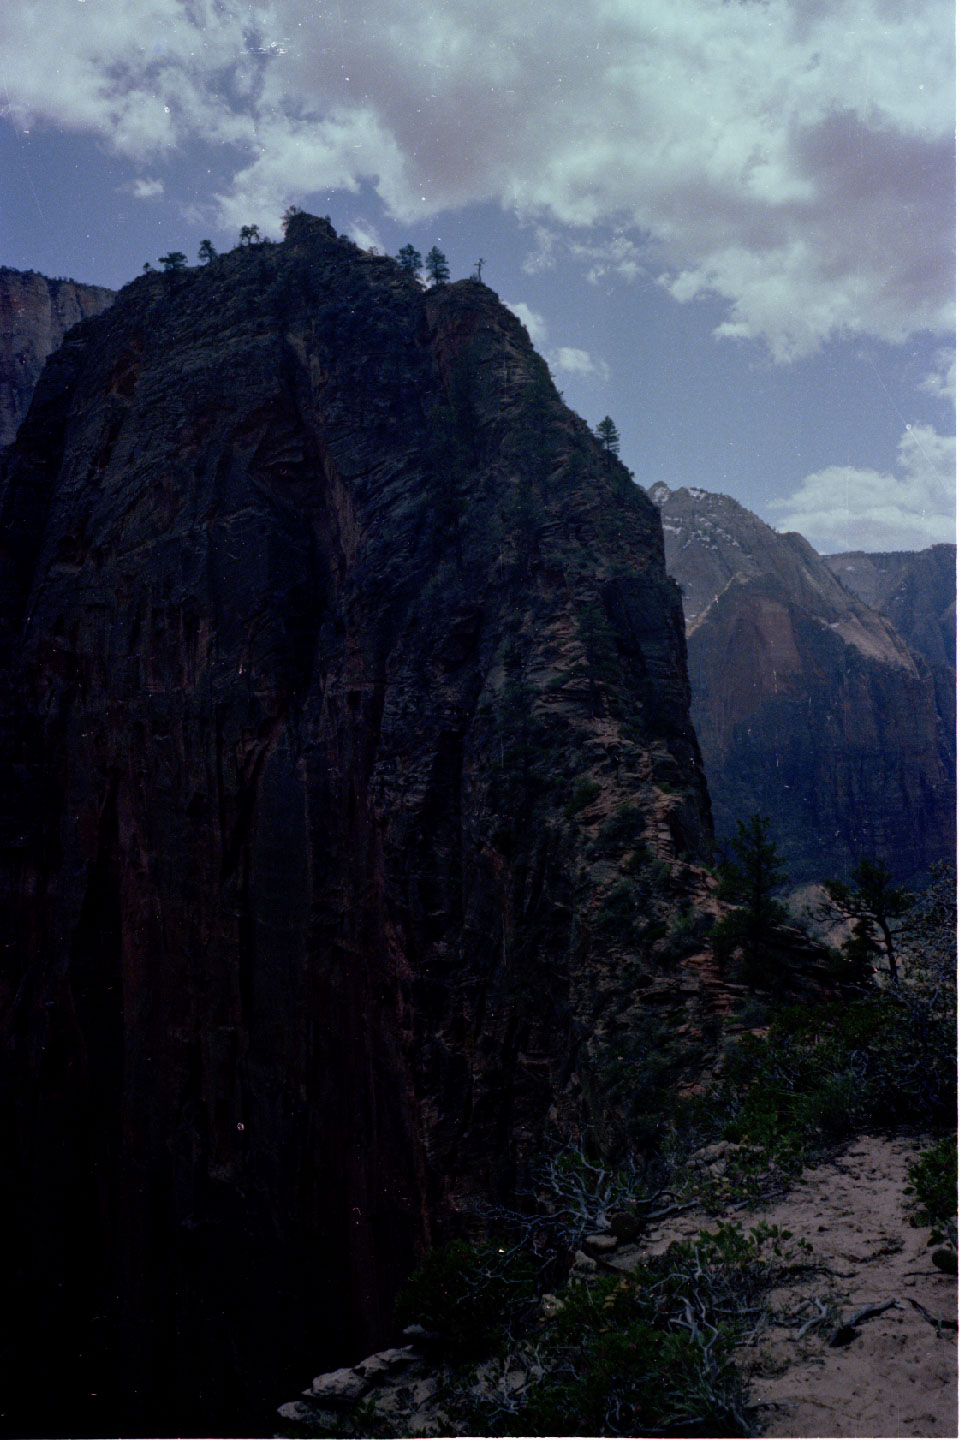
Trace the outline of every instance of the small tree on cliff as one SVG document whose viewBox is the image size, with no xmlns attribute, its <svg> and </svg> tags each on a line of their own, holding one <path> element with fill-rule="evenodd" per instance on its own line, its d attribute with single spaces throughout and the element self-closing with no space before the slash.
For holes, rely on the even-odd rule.
<svg viewBox="0 0 960 1440">
<path fill-rule="evenodd" d="M 298 215 L 304 213 L 301 207 L 295 204 L 291 204 L 285 209 L 281 222 L 282 230 L 285 237 L 289 228 L 290 222 Z"/>
<path fill-rule="evenodd" d="M 598 424 L 595 431 L 595 436 L 600 442 L 608 457 L 618 458 L 620 447 L 620 439 L 618 430 L 611 417 L 607 414 Z"/>
<path fill-rule="evenodd" d="M 259 227 L 256 225 L 244 225 L 239 232 L 239 241 L 241 246 L 249 246 L 260 241 L 260 237 Z"/>
<path fill-rule="evenodd" d="M 166 273 L 178 272 L 186 268 L 187 262 L 187 258 L 186 253 L 176 250 L 158 258 Z"/>
<path fill-rule="evenodd" d="M 886 958 L 891 980 L 898 984 L 897 945 L 899 923 L 911 907 L 912 897 L 907 890 L 893 885 L 893 877 L 882 862 L 862 857 L 854 871 L 851 883 L 834 880 L 826 881 L 827 898 L 820 910 L 824 918 L 845 919 L 853 923 L 853 932 L 843 947 L 850 957 L 863 963 L 882 955 Z"/>
<path fill-rule="evenodd" d="M 217 258 L 217 252 L 212 243 L 209 239 L 202 239 L 199 246 L 198 255 L 199 260 L 205 264 L 210 264 L 213 260 Z"/>
<path fill-rule="evenodd" d="M 426 269 L 428 277 L 434 285 L 448 282 L 450 278 L 450 270 L 445 256 L 435 244 L 426 255 Z"/>
<path fill-rule="evenodd" d="M 756 813 L 747 822 L 737 820 L 737 833 L 728 843 L 730 854 L 720 867 L 719 898 L 734 902 L 736 908 L 714 926 L 711 938 L 718 960 L 725 962 L 739 947 L 743 960 L 744 979 L 752 986 L 765 978 L 763 959 L 764 950 L 787 918 L 786 908 L 774 898 L 774 891 L 782 882 L 785 872 L 783 861 L 771 836 L 769 818 Z"/>
<path fill-rule="evenodd" d="M 418 278 L 424 265 L 420 252 L 410 243 L 401 248 L 396 257 L 398 263 L 404 272 Z"/>
</svg>

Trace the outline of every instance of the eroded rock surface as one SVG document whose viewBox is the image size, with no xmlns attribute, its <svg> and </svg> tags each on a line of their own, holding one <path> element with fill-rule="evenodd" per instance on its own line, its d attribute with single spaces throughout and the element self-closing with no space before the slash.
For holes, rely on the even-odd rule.
<svg viewBox="0 0 960 1440">
<path fill-rule="evenodd" d="M 546 1126 L 615 1125 L 603 1039 L 616 1020 L 618 1041 L 670 957 L 657 950 L 682 904 L 689 923 L 702 911 L 711 822 L 689 704 L 680 596 L 664 570 L 658 512 L 559 400 L 520 323 L 476 281 L 422 290 L 389 259 L 366 256 L 320 221 L 298 216 L 283 245 L 243 248 L 196 272 L 136 279 L 105 314 L 75 330 L 49 362 L 27 421 L 0 464 L 2 902 L 11 918 L 1 978 L 4 1233 L 17 1236 L 8 1301 L 10 1394 L 45 1395 L 44 1424 L 78 1433 L 183 1433 L 184 1425 L 258 1434 L 287 1383 L 385 1342 L 395 1284 L 472 1197 L 509 1192 L 518 1154 L 542 1144 Z"/>
</svg>

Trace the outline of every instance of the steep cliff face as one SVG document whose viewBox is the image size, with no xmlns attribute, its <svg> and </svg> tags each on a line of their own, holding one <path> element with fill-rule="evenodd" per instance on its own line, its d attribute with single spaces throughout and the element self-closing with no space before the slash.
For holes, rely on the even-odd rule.
<svg viewBox="0 0 960 1440">
<path fill-rule="evenodd" d="M 651 493 L 663 513 L 667 567 L 681 585 L 686 613 L 694 721 L 703 751 L 718 834 L 731 833 L 736 821 L 758 810 L 770 815 L 793 878 L 801 882 L 848 871 L 862 853 L 881 858 L 902 879 L 919 882 L 932 861 L 949 857 L 953 848 L 955 795 L 953 731 L 936 676 L 923 657 L 910 649 L 892 623 L 839 582 L 834 571 L 799 534 L 779 535 L 730 498 L 703 491 L 656 487 Z"/>
<path fill-rule="evenodd" d="M 84 318 L 101 313 L 112 303 L 114 292 L 106 288 L 82 284 L 66 279 L 49 279 L 43 275 L 0 267 L 0 448 L 11 441 L 27 411 L 33 391 L 46 359 L 61 343 L 66 332 Z"/>
<path fill-rule="evenodd" d="M 939 544 L 920 551 L 881 553 L 848 552 L 824 557 L 826 563 L 844 586 L 889 620 L 912 650 L 924 656 L 931 665 L 956 671 L 956 617 L 957 561 L 955 545 Z"/>
<path fill-rule="evenodd" d="M 283 244 L 232 252 L 200 272 L 137 279 L 106 314 L 74 331 L 47 366 L 28 420 L 0 464 L 4 741 L 2 894 L 14 918 L 2 973 L 4 1186 L 8 1231 L 16 1236 L 14 1378 L 59 1370 L 61 1394 L 110 1393 L 109 1417 L 153 1433 L 175 1423 L 235 1426 L 312 1367 L 362 1353 L 386 1338 L 394 1283 L 470 1197 L 508 1191 L 518 1153 L 542 1143 L 546 1125 L 616 1127 L 603 1082 L 605 1031 L 629 1032 L 667 959 L 662 938 L 680 902 L 699 904 L 696 860 L 710 849 L 709 807 L 691 724 L 680 597 L 664 570 L 658 512 L 561 403 L 519 322 L 475 281 L 423 291 L 388 259 L 365 256 L 319 220 L 297 216 Z"/>
</svg>

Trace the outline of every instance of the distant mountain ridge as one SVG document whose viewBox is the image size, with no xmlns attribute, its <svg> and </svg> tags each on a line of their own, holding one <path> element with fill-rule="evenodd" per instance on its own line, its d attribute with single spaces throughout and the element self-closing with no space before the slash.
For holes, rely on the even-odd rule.
<svg viewBox="0 0 960 1440">
<path fill-rule="evenodd" d="M 954 654 L 949 597 L 950 555 L 822 557 L 799 534 L 779 534 L 731 498 L 704 490 L 656 486 L 648 492 L 661 509 L 667 568 L 683 589 L 695 729 L 700 739 L 718 836 L 731 833 L 737 820 L 757 810 L 770 815 L 793 880 L 804 881 L 849 871 L 861 853 L 881 857 L 901 879 L 919 883 L 932 862 L 953 854 L 956 785 L 952 671 L 943 661 Z M 885 608 L 874 608 L 856 593 L 853 577 Z"/>
<path fill-rule="evenodd" d="M 85 284 L 69 279 L 52 279 L 36 272 L 0 267 L 0 448 L 12 441 L 26 413 L 35 387 L 47 357 L 58 348 L 68 330 L 84 318 L 101 313 L 113 302 L 115 292 L 104 287 Z"/>
<path fill-rule="evenodd" d="M 880 553 L 848 552 L 824 557 L 827 565 L 848 589 L 891 621 L 907 644 L 934 665 L 956 669 L 956 599 L 957 561 L 955 545 L 940 543 L 923 550 Z"/>
</svg>

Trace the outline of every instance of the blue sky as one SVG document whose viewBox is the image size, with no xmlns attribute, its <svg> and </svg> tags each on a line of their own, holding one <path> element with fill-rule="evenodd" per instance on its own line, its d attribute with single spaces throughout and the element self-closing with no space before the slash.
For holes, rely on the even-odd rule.
<svg viewBox="0 0 960 1440">
<path fill-rule="evenodd" d="M 955 460 L 953 386 L 953 6 L 938 0 L 710 0 L 587 0 L 572 9 L 532 0 L 477 0 L 468 7 L 408 0 L 20 0 L 0 11 L 0 263 L 119 286 L 172 246 L 193 255 L 202 236 L 229 247 L 243 222 L 275 235 L 288 203 L 325 213 L 358 243 L 394 253 L 405 241 L 446 250 L 455 279 L 484 259 L 483 278 L 523 317 L 567 401 L 592 423 L 609 412 L 622 432 L 622 456 L 642 484 L 697 485 L 731 494 L 780 528 L 799 528 L 820 550 L 914 548 L 953 536 Z"/>
</svg>

